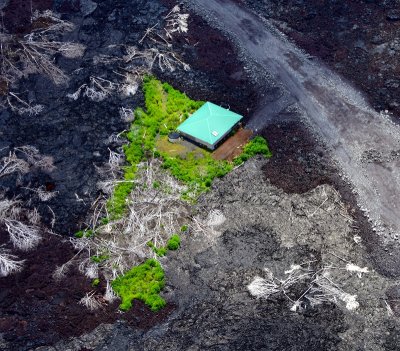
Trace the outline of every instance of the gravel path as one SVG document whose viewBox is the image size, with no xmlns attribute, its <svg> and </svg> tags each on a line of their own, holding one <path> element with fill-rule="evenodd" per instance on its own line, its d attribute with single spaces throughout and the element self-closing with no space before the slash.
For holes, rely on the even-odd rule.
<svg viewBox="0 0 400 351">
<path fill-rule="evenodd" d="M 283 93 L 279 99 L 272 102 L 265 102 L 249 122 L 248 127 L 258 130 L 269 124 L 282 109 L 293 104 L 301 111 L 305 122 L 322 142 L 328 146 L 334 159 L 338 164 L 344 176 L 352 185 L 357 195 L 359 205 L 370 219 L 375 230 L 380 237 L 383 246 L 398 246 L 398 238 L 400 231 L 400 173 L 399 169 L 400 141 L 400 127 L 392 123 L 388 117 L 374 111 L 370 108 L 361 94 L 321 63 L 310 61 L 307 56 L 258 17 L 231 1 L 225 0 L 188 0 L 189 5 L 199 14 L 228 35 L 244 55 L 263 69 L 282 85 Z M 397 275 L 397 262 L 393 267 L 391 275 Z"/>
</svg>

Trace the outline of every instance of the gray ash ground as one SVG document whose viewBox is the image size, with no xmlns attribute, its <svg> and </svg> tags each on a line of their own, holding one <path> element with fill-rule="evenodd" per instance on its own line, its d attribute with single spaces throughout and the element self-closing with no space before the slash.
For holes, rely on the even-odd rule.
<svg viewBox="0 0 400 351">
<path fill-rule="evenodd" d="M 398 35 L 400 28 L 400 11 L 399 2 L 395 0 L 385 1 L 366 1 L 358 0 L 342 1 L 338 0 L 318 1 L 287 0 L 279 1 L 234 0 L 248 6 L 261 16 L 268 19 L 300 47 L 316 59 L 320 59 L 357 86 L 361 91 L 365 92 L 374 108 L 379 111 L 387 110 L 392 111 L 396 120 L 400 115 L 400 82 L 399 78 L 400 68 L 400 40 Z"/>
<path fill-rule="evenodd" d="M 331 303 L 297 313 L 290 312 L 287 300 L 280 296 L 269 301 L 253 299 L 247 292 L 246 285 L 268 265 L 281 273 L 292 264 L 316 259 L 319 265 L 335 261 L 326 251 L 331 250 L 362 266 L 372 266 L 364 247 L 354 244 L 353 235 L 362 235 L 366 248 L 371 245 L 368 224 L 356 208 L 350 189 L 340 180 L 325 151 L 297 121 L 295 114 L 289 121 L 272 125 L 261 133 L 269 140 L 274 156 L 270 161 L 251 161 L 214 185 L 212 191 L 200 199 L 197 211 L 205 214 L 214 209 L 221 210 L 228 219 L 217 230 L 215 237 L 186 237 L 180 250 L 165 261 L 168 285 L 164 294 L 170 305 L 156 315 L 139 302 L 135 302 L 133 311 L 120 317 L 114 304 L 96 312 L 89 312 L 76 304 L 91 288 L 90 281 L 73 271 L 66 280 L 56 283 L 50 278 L 54 268 L 74 254 L 58 237 L 48 235 L 36 251 L 20 256 L 27 260 L 25 270 L 17 275 L 0 279 L 0 349 L 17 350 L 166 350 L 396 350 L 400 347 L 397 324 L 386 316 L 385 298 L 397 312 L 398 286 L 385 291 L 391 284 L 375 272 L 361 281 L 342 277 L 345 288 L 360 296 L 361 312 L 354 314 Z M 21 187 L 49 186 L 60 193 L 57 198 L 42 204 L 33 199 L 47 222 L 52 219 L 46 205 L 52 206 L 57 218 L 55 230 L 65 235 L 71 234 L 82 226 L 91 203 L 98 195 L 96 166 L 108 161 L 108 148 L 119 147 L 107 142 L 109 135 L 127 128 L 117 112 L 121 106 L 135 107 L 144 104 L 141 93 L 129 98 L 114 96 L 100 103 L 84 100 L 70 101 L 65 95 L 74 91 L 92 75 L 118 79 L 113 72 L 118 66 L 93 65 L 93 56 L 110 53 L 109 45 L 121 43 L 135 45 L 147 27 L 151 26 L 174 5 L 175 1 L 98 1 L 69 1 L 33 1 L 41 10 L 51 5 L 79 27 L 66 37 L 83 43 L 89 47 L 82 60 L 58 59 L 59 65 L 72 75 L 69 87 L 55 87 L 44 77 L 34 76 L 20 82 L 16 89 L 31 92 L 31 98 L 47 106 L 44 113 L 36 117 L 21 117 L 4 110 L 0 111 L 0 148 L 32 144 L 43 154 L 53 156 L 58 170 L 51 173 L 36 172 L 26 175 L 17 188 L 13 178 L 2 180 L 1 186 L 9 196 L 18 195 L 27 200 L 32 195 Z M 185 92 L 191 97 L 227 105 L 247 116 L 258 106 L 258 86 L 250 81 L 231 44 L 221 34 L 207 26 L 199 17 L 191 16 L 189 35 L 177 38 L 174 46 L 183 59 L 192 66 L 192 71 L 155 72 L 158 77 Z M 357 229 L 351 227 L 335 208 L 334 214 L 322 211 L 308 221 L 302 213 L 325 200 L 316 186 L 329 184 L 326 191 L 333 196 L 332 186 L 340 191 L 347 215 L 355 217 Z M 285 226 L 289 201 L 294 210 L 297 227 L 280 229 Z M 10 0 L 8 16 L 19 15 L 23 1 Z M 363 14 L 372 5 L 360 3 L 357 9 Z M 342 61 L 343 67 L 360 67 L 351 62 Z M 326 33 L 330 31 L 331 22 L 327 22 Z M 5 233 L 1 231 L 0 238 L 4 241 Z M 23 24 L 17 31 L 24 32 Z"/>
</svg>

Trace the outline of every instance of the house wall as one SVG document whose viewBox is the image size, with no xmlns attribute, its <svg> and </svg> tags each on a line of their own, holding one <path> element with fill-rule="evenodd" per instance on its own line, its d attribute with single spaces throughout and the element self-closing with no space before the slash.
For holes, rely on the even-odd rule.
<svg viewBox="0 0 400 351">
<path fill-rule="evenodd" d="M 210 144 L 203 141 L 190 135 L 180 131 L 178 132 L 184 137 L 191 142 L 193 142 L 201 146 L 204 146 L 210 150 L 214 150 L 215 146 L 215 145 Z"/>
<path fill-rule="evenodd" d="M 213 144 L 210 144 L 203 141 L 190 135 L 183 132 L 179 131 L 180 134 L 190 141 L 194 142 L 199 145 L 207 147 L 208 149 L 212 151 L 216 149 L 225 139 L 232 131 L 233 130 L 237 127 L 240 122 L 239 120 L 230 130 L 229 130 L 218 139 L 218 141 Z"/>
</svg>

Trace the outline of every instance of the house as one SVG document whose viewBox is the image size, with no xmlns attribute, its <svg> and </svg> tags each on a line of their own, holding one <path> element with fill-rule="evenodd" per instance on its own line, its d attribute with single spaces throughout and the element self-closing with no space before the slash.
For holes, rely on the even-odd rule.
<svg viewBox="0 0 400 351">
<path fill-rule="evenodd" d="M 186 138 L 204 146 L 211 150 L 215 149 L 220 141 L 222 141 L 239 122 L 243 117 L 243 116 L 221 107 L 210 102 L 206 102 L 202 107 L 195 112 L 181 124 L 178 126 L 177 131 Z"/>
</svg>

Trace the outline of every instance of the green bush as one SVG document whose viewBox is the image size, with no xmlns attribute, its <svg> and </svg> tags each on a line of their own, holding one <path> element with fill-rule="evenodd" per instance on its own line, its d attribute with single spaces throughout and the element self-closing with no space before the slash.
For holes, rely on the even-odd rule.
<svg viewBox="0 0 400 351">
<path fill-rule="evenodd" d="M 181 225 L 181 229 L 180 227 L 181 232 L 186 232 L 188 229 L 188 225 L 183 225 L 182 227 Z"/>
<path fill-rule="evenodd" d="M 79 231 L 74 234 L 74 236 L 77 238 L 82 238 L 84 235 L 84 231 L 82 230 Z"/>
<path fill-rule="evenodd" d="M 92 285 L 91 283 L 92 287 L 97 287 L 99 285 L 100 281 L 100 279 L 99 278 L 95 278 L 94 280 L 93 278 Z"/>
<path fill-rule="evenodd" d="M 110 221 L 110 219 L 106 217 L 102 217 L 104 218 L 101 218 L 100 223 L 103 225 L 105 225 L 109 223 Z"/>
<path fill-rule="evenodd" d="M 158 249 L 155 250 L 157 251 L 155 251 L 158 256 L 161 257 L 165 256 L 167 253 L 167 248 L 163 247 L 162 247 Z"/>
<path fill-rule="evenodd" d="M 121 299 L 120 309 L 126 311 L 132 307 L 132 301 L 135 299 L 141 300 L 154 311 L 158 311 L 166 305 L 165 301 L 159 294 L 164 287 L 165 283 L 164 278 L 164 272 L 159 262 L 153 259 L 149 259 L 142 264 L 133 268 L 124 275 L 114 280 L 112 284 L 113 289 Z"/>
<path fill-rule="evenodd" d="M 259 154 L 263 155 L 268 158 L 272 156 L 272 154 L 270 150 L 269 149 L 267 141 L 262 137 L 260 136 L 256 136 L 256 137 L 249 141 L 243 149 L 243 152 L 237 157 L 233 160 L 233 161 L 235 165 L 239 165 L 246 161 L 257 154 Z"/>
<path fill-rule="evenodd" d="M 265 157 L 269 157 L 273 156 L 269 149 L 267 142 L 264 138 L 260 136 L 255 136 L 244 148 L 244 153 L 253 155 L 257 154 L 261 154 L 265 156 Z"/>
<path fill-rule="evenodd" d="M 107 204 L 107 208 L 110 214 L 111 219 L 117 219 L 121 218 L 124 214 L 127 207 L 127 198 L 130 193 L 133 189 L 134 183 L 130 181 L 131 182 L 124 182 L 118 183 L 114 190 L 113 194 L 109 200 L 108 198 Z"/>
<path fill-rule="evenodd" d="M 165 256 L 167 252 L 167 248 L 165 247 L 158 248 L 152 243 L 154 242 L 149 241 L 147 244 L 153 251 L 157 256 L 161 257 Z"/>
<path fill-rule="evenodd" d="M 180 247 L 180 243 L 181 241 L 179 235 L 175 234 L 169 239 L 166 246 L 168 249 L 169 250 L 176 250 Z"/>
</svg>

